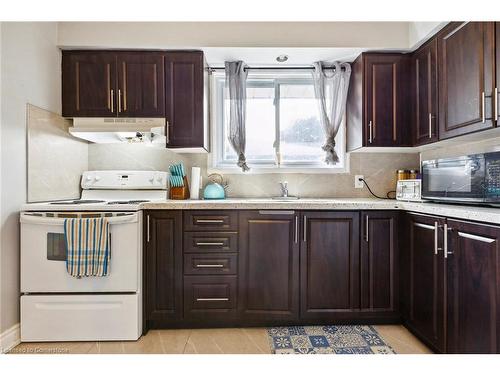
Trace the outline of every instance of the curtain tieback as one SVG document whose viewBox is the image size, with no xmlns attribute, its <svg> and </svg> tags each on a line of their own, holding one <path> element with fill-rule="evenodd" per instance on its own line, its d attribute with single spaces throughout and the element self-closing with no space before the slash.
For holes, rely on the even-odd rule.
<svg viewBox="0 0 500 375">
<path fill-rule="evenodd" d="M 240 153 L 238 158 L 238 162 L 237 164 L 241 169 L 242 167 L 242 171 L 245 172 L 249 171 L 250 169 L 247 164 L 246 161 L 245 155 L 242 153 Z"/>
<path fill-rule="evenodd" d="M 322 148 L 326 153 L 325 163 L 329 164 L 335 164 L 339 162 L 339 159 L 335 149 L 336 144 L 334 136 L 329 136 L 326 141 L 326 142 Z"/>
</svg>

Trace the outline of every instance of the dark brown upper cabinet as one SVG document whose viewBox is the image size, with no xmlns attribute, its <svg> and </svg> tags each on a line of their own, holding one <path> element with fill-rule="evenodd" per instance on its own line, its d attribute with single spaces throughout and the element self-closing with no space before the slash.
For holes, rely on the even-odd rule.
<svg viewBox="0 0 500 375">
<path fill-rule="evenodd" d="M 164 57 L 162 53 L 158 52 L 121 52 L 117 54 L 117 62 L 118 80 L 116 102 L 117 100 L 117 112 L 120 117 L 165 117 L 165 87 L 164 64 Z"/>
<path fill-rule="evenodd" d="M 111 52 L 83 51 L 63 51 L 62 56 L 62 114 L 66 117 L 117 117 L 116 96 L 116 54 Z"/>
<path fill-rule="evenodd" d="M 438 35 L 439 113 L 439 139 L 445 139 L 494 127 L 492 110 L 495 72 L 495 24 L 491 22 L 452 22 L 443 29 Z"/>
<path fill-rule="evenodd" d="M 408 56 L 402 54 L 386 53 L 363 53 L 353 63 L 346 110 L 347 126 L 347 147 L 349 151 L 362 147 L 377 147 L 406 146 L 410 145 L 411 131 L 409 112 L 409 74 L 410 60 Z"/>
<path fill-rule="evenodd" d="M 360 279 L 361 301 L 361 310 L 367 312 L 374 312 L 397 316 L 399 312 L 399 284 L 398 271 L 399 267 L 398 224 L 399 213 L 392 211 L 363 211 L 361 215 L 362 234 L 361 245 L 360 266 L 361 272 Z"/>
<path fill-rule="evenodd" d="M 496 22 L 495 25 L 496 55 L 496 82 L 495 86 L 493 99 L 494 111 L 494 119 L 496 123 L 496 126 L 500 126 L 500 67 L 500 22 Z"/>
<path fill-rule="evenodd" d="M 300 277 L 301 319 L 307 321 L 341 321 L 350 317 L 359 310 L 359 212 L 309 212 L 302 212 L 302 232 L 301 236 Z"/>
<path fill-rule="evenodd" d="M 199 51 L 176 51 L 165 54 L 166 89 L 166 112 L 167 126 L 166 130 L 167 148 L 196 148 L 208 150 L 208 143 L 207 94 L 208 84 L 205 82 L 207 78 L 203 52 Z"/>
<path fill-rule="evenodd" d="M 413 126 L 413 144 L 417 146 L 438 141 L 438 101 L 437 48 L 437 39 L 433 38 L 428 42 L 412 54 L 412 60 L 411 72 L 412 76 L 411 81 L 412 86 L 411 93 L 412 122 Z"/>
<path fill-rule="evenodd" d="M 63 51 L 62 64 L 62 92 L 63 116 L 68 117 L 165 117 L 165 100 L 163 55 L 158 52 L 142 51 L 138 52 L 90 51 Z"/>
<path fill-rule="evenodd" d="M 448 252 L 446 261 L 447 267 L 447 353 L 500 353 L 500 282 L 499 278 L 500 262 L 500 228 L 494 226 L 470 223 L 460 221 L 448 220 Z"/>
<path fill-rule="evenodd" d="M 240 211 L 239 250 L 239 266 L 238 279 L 239 289 L 238 298 L 240 317 L 248 322 L 258 322 L 287 323 L 296 322 L 299 317 L 299 219 L 298 214 L 293 211 L 264 211 Z"/>
</svg>

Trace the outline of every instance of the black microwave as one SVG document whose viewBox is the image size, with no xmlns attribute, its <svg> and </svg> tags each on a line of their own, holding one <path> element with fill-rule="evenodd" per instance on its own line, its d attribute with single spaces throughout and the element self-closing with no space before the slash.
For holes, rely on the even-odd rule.
<svg viewBox="0 0 500 375">
<path fill-rule="evenodd" d="M 491 153 L 479 154 L 450 158 L 423 161 L 421 166 L 422 178 L 422 198 L 427 200 L 463 203 L 492 204 L 500 204 L 500 152 L 493 152 Z"/>
</svg>

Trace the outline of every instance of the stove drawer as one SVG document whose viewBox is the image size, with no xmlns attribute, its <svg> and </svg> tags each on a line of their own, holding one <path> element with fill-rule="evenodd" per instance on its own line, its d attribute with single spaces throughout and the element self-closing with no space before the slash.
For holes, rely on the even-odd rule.
<svg viewBox="0 0 500 375">
<path fill-rule="evenodd" d="M 140 296 L 136 294 L 122 294 L 112 295 L 108 294 L 88 295 L 22 295 L 21 300 L 21 342 L 34 341 L 38 342 L 45 341 L 97 341 L 120 340 L 137 340 L 141 335 L 142 330 L 140 317 L 141 305 Z"/>
<path fill-rule="evenodd" d="M 197 253 L 220 252 L 238 252 L 238 234 L 235 232 L 184 232 L 184 253 L 189 253 L 193 252 Z"/>
<path fill-rule="evenodd" d="M 213 314 L 226 313 L 236 313 L 237 301 L 236 297 L 237 285 L 237 276 L 184 276 L 184 310 L 186 318 L 215 313 Z"/>
<path fill-rule="evenodd" d="M 184 275 L 233 275 L 237 274 L 237 254 L 184 254 Z"/>
<path fill-rule="evenodd" d="M 220 230 L 231 231 L 237 231 L 238 225 L 238 211 L 218 211 L 200 210 L 198 211 L 184 211 L 184 230 L 189 231 L 216 231 Z"/>
</svg>

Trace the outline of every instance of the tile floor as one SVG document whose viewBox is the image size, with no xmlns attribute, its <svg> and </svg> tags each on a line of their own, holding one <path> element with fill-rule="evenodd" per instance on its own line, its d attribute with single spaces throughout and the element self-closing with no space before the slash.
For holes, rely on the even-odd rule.
<svg viewBox="0 0 500 375">
<path fill-rule="evenodd" d="M 10 351 L 15 354 L 121 354 L 251 354 L 270 354 L 270 348 L 265 328 L 229 328 L 225 329 L 190 329 L 168 330 L 153 330 L 135 342 L 79 342 L 21 343 Z M 416 338 L 403 326 L 393 325 L 376 325 L 375 328 L 386 343 L 392 347 L 398 354 L 417 354 L 432 353 L 429 349 Z"/>
</svg>

